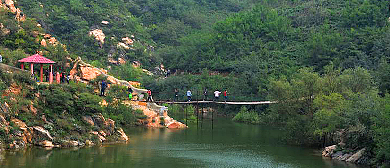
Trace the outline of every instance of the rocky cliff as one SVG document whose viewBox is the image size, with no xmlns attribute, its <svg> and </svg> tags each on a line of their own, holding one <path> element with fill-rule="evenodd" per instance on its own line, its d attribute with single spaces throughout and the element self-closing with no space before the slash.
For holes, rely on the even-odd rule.
<svg viewBox="0 0 390 168">
<path fill-rule="evenodd" d="M 133 108 L 142 110 L 147 117 L 148 118 L 141 122 L 148 127 L 162 127 L 164 126 L 168 128 L 188 128 L 185 124 L 179 122 L 169 117 L 167 112 L 168 108 L 163 106 L 160 106 L 155 103 L 147 102 L 142 102 L 146 100 L 143 96 L 147 91 L 146 89 L 142 89 L 132 86 L 134 85 L 139 86 L 140 84 L 136 82 L 120 80 L 108 74 L 106 70 L 94 67 L 91 65 L 86 63 L 79 58 L 73 61 L 73 67 L 70 73 L 71 79 L 81 82 L 88 83 L 96 78 L 101 75 L 107 78 L 109 85 L 119 85 L 129 87 L 133 90 L 133 94 L 138 99 L 135 101 L 128 101 L 122 102 L 125 104 Z"/>
</svg>

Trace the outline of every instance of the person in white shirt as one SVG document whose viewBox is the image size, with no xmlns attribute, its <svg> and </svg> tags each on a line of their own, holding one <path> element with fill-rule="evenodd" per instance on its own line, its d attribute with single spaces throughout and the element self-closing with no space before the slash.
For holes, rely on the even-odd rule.
<svg viewBox="0 0 390 168">
<path fill-rule="evenodd" d="M 221 93 L 221 92 L 217 90 L 214 92 L 215 100 L 216 101 L 218 101 L 219 97 Z"/>
<path fill-rule="evenodd" d="M 187 94 L 188 100 L 189 101 L 191 101 L 191 98 L 192 94 L 190 90 L 188 90 L 186 94 Z"/>
</svg>

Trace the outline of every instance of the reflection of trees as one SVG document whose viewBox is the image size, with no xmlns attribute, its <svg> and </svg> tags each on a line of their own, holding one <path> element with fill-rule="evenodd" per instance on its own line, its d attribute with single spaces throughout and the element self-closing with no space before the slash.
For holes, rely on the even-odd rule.
<svg viewBox="0 0 390 168">
<path fill-rule="evenodd" d="M 10 168 L 13 167 L 47 167 L 66 168 L 75 167 L 90 168 L 123 167 L 134 167 L 134 165 L 144 166 L 140 164 L 148 163 L 147 159 L 157 157 L 156 149 L 159 143 L 165 143 L 169 141 L 173 132 L 181 131 L 179 130 L 157 129 L 141 128 L 142 130 L 135 131 L 136 133 L 130 136 L 130 140 L 129 144 L 108 144 L 101 146 L 89 147 L 78 149 L 79 148 L 63 149 L 57 149 L 47 150 L 40 148 L 30 148 L 23 150 L 4 153 L 0 156 L 0 167 Z"/>
<path fill-rule="evenodd" d="M 49 160 L 54 151 L 51 150 L 41 149 L 29 148 L 28 148 L 23 150 L 17 151 L 7 151 L 6 153 L 2 153 L 0 157 L 0 167 L 8 168 L 9 167 L 20 167 L 22 166 L 31 167 L 31 161 L 35 162 L 33 167 L 44 167 Z"/>
</svg>

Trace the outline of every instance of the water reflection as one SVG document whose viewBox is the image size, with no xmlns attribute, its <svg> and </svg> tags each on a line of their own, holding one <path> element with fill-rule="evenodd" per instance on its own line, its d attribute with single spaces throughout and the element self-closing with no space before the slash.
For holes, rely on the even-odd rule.
<svg viewBox="0 0 390 168">
<path fill-rule="evenodd" d="M 280 131 L 272 128 L 233 123 L 228 120 L 219 119 L 214 124 L 214 129 L 210 129 L 211 127 L 210 122 L 204 122 L 201 128 L 196 125 L 190 125 L 190 129 L 184 130 L 153 129 L 145 128 L 134 128 L 125 131 L 129 134 L 130 140 L 128 144 L 112 144 L 99 147 L 94 147 L 78 149 L 59 149 L 47 150 L 39 148 L 31 148 L 26 150 L 3 153 L 0 157 L 1 167 L 11 168 L 20 167 L 46 167 L 67 168 L 71 167 L 94 168 L 147 167 L 171 168 L 174 167 L 271 167 L 328 168 L 357 168 L 357 166 L 321 158 L 318 154 L 320 152 L 309 148 L 296 147 L 284 145 L 278 141 L 282 135 Z"/>
</svg>

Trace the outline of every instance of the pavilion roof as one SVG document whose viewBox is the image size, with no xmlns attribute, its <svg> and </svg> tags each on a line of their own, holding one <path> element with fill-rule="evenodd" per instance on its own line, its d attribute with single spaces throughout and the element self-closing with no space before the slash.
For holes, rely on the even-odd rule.
<svg viewBox="0 0 390 168">
<path fill-rule="evenodd" d="M 55 62 L 38 54 L 36 54 L 31 56 L 30 56 L 26 58 L 24 58 L 18 61 L 19 62 L 37 63 L 46 64 L 54 64 Z"/>
</svg>

